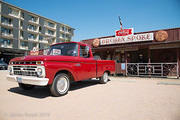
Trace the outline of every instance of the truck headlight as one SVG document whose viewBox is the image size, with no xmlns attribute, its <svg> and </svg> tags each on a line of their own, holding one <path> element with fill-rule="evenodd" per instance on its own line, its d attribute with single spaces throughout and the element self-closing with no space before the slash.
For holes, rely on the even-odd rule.
<svg viewBox="0 0 180 120">
<path fill-rule="evenodd" d="M 37 68 L 37 75 L 40 76 L 42 75 L 42 68 Z"/>
<path fill-rule="evenodd" d="M 45 77 L 45 70 L 44 66 L 39 66 L 38 68 L 37 66 L 37 72 L 36 70 L 38 77 Z"/>
<path fill-rule="evenodd" d="M 12 66 L 8 66 L 8 70 L 10 75 L 14 74 L 13 73 L 13 69 Z"/>
</svg>

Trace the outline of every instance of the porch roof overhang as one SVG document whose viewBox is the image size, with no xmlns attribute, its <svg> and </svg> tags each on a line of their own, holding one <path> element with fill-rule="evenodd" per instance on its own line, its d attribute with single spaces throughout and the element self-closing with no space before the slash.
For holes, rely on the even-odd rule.
<svg viewBox="0 0 180 120">
<path fill-rule="evenodd" d="M 91 49 L 94 51 L 100 51 L 111 50 L 120 49 L 124 49 L 126 52 L 126 48 L 128 51 L 128 48 L 142 48 L 157 49 L 162 49 L 163 47 L 166 48 L 180 48 L 180 40 L 175 40 L 173 41 L 156 42 L 148 42 L 134 43 L 130 43 L 120 44 L 110 45 L 100 46 L 96 48 L 94 47 Z M 167 46 L 168 45 L 170 46 Z"/>
</svg>

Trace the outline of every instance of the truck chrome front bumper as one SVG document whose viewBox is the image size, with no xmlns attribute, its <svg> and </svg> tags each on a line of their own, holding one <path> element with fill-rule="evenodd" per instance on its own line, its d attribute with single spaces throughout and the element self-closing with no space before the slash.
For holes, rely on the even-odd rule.
<svg viewBox="0 0 180 120">
<path fill-rule="evenodd" d="M 11 81 L 20 83 L 33 85 L 42 86 L 46 86 L 48 84 L 49 80 L 48 78 L 41 78 L 28 76 L 24 76 L 12 75 L 8 75 L 7 77 L 8 81 Z"/>
</svg>

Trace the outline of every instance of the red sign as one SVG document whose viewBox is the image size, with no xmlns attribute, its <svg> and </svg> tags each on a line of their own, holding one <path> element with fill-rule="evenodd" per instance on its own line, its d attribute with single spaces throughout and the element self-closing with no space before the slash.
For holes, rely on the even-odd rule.
<svg viewBox="0 0 180 120">
<path fill-rule="evenodd" d="M 131 29 L 123 29 L 116 31 L 116 36 L 122 36 L 133 35 L 134 33 L 133 28 L 129 28 Z"/>
</svg>

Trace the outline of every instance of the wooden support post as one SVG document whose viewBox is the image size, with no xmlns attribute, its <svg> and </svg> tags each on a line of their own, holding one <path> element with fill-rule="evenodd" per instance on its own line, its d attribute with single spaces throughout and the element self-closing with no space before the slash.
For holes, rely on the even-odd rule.
<svg viewBox="0 0 180 120">
<path fill-rule="evenodd" d="M 151 51 L 148 47 L 148 63 L 151 63 Z"/>
<path fill-rule="evenodd" d="M 148 70 L 148 74 L 150 74 L 147 76 L 151 77 L 151 75 L 149 69 L 153 70 L 153 69 L 149 68 L 153 66 L 150 66 L 151 60 L 151 51 L 148 47 L 148 66 L 149 66 Z M 151 72 L 153 72 L 152 70 Z"/>
<path fill-rule="evenodd" d="M 125 73 L 127 77 L 127 61 L 128 63 L 127 58 L 127 52 L 125 50 L 124 55 L 125 53 L 125 60 L 126 70 Z"/>
<path fill-rule="evenodd" d="M 180 52 L 180 49 L 178 47 L 176 51 L 177 51 L 177 78 L 179 78 L 180 74 L 179 76 L 180 70 L 180 54 L 179 56 Z"/>
</svg>

